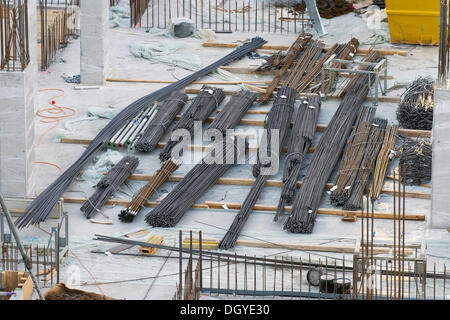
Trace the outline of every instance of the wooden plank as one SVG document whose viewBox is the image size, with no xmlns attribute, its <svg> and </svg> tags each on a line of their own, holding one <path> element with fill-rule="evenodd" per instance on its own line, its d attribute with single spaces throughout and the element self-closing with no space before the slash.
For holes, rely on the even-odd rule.
<svg viewBox="0 0 450 320">
<path fill-rule="evenodd" d="M 105 205 L 109 205 L 128 206 L 131 202 L 131 201 L 119 199 L 110 199 L 105 202 Z M 87 198 L 63 198 L 64 203 L 71 203 L 82 204 L 87 201 Z M 147 201 L 144 205 L 144 206 L 149 207 L 156 207 L 160 202 L 151 201 Z M 193 207 L 191 208 L 197 208 L 208 209 L 208 206 L 205 204 L 195 204 L 191 206 Z"/>
<path fill-rule="evenodd" d="M 365 55 L 375 51 L 383 55 L 395 55 L 406 56 L 408 51 L 399 50 L 379 49 L 364 49 L 358 48 L 356 54 Z M 235 48 L 242 45 L 241 43 L 224 43 L 218 42 L 208 41 L 202 43 L 203 47 L 224 48 Z M 272 45 L 268 44 L 260 47 L 260 49 L 270 50 L 283 51 L 288 50 L 289 46 L 283 45 Z M 325 50 L 329 50 L 331 48 L 326 46 Z"/>
<path fill-rule="evenodd" d="M 225 185 L 230 185 L 251 186 L 255 183 L 255 179 L 239 178 L 219 178 L 216 182 L 216 184 Z M 405 195 L 410 198 L 425 199 L 431 199 L 431 193 L 413 192 L 406 192 Z M 140 174 L 132 174 L 128 179 L 132 180 L 143 181 L 148 181 L 153 179 L 154 175 Z M 281 188 L 283 184 L 281 180 L 267 180 L 265 184 L 266 187 L 279 187 Z M 172 182 L 180 182 L 185 176 L 179 175 L 174 175 L 169 177 L 167 181 Z M 393 195 L 393 191 L 391 190 L 384 189 L 380 192 L 383 194 Z M 330 190 L 333 186 L 332 182 L 325 185 L 325 189 L 326 191 Z M 296 185 L 297 188 L 301 188 L 302 182 L 298 181 Z"/>
<path fill-rule="evenodd" d="M 378 99 L 379 102 L 394 103 L 399 103 L 401 99 L 399 98 L 401 97 L 393 97 L 379 96 Z M 188 87 L 186 88 L 185 89 L 185 93 L 188 94 L 197 94 L 199 93 L 201 89 L 199 88 L 194 88 Z M 342 100 L 343 98 L 339 96 L 335 95 L 329 95 L 325 98 L 329 99 L 338 100 Z M 225 95 L 233 95 L 239 91 L 236 90 L 223 90 Z M 259 88 L 248 85 L 246 86 L 255 91 L 260 92 L 262 93 L 264 89 L 261 87 Z M 316 94 L 302 93 L 299 95 L 308 96 L 316 96 Z M 369 96 L 367 97 L 366 97 L 365 101 L 371 101 L 374 99 L 373 98 Z"/>
<path fill-rule="evenodd" d="M 111 225 L 114 223 L 110 221 L 101 221 L 93 219 L 89 219 L 89 220 L 91 223 L 100 224 L 107 225 Z"/>
<path fill-rule="evenodd" d="M 33 292 L 33 284 L 31 276 L 27 276 L 26 280 L 22 287 L 23 293 L 23 300 L 30 300 Z"/>
<path fill-rule="evenodd" d="M 237 67 L 224 66 L 219 68 L 222 69 L 231 73 L 242 74 L 249 74 L 268 75 L 275 75 L 277 70 L 273 70 L 257 71 L 257 68 L 253 67 Z M 345 78 L 350 78 L 351 76 L 350 74 L 346 73 L 340 73 L 339 76 Z M 388 75 L 387 79 L 392 80 L 395 78 L 391 75 Z M 380 79 L 384 80 L 384 75 L 380 75 Z"/>
<path fill-rule="evenodd" d="M 252 80 L 248 81 L 243 79 L 242 81 L 195 81 L 190 84 L 213 85 L 230 85 L 251 84 L 266 84 L 271 82 L 267 80 Z M 154 80 L 136 79 L 114 78 L 108 78 L 105 80 L 109 82 L 132 83 L 142 83 L 165 84 L 171 84 L 177 82 L 172 80 Z"/>
<path fill-rule="evenodd" d="M 307 244 L 289 243 L 279 243 L 260 241 L 242 240 L 238 239 L 235 246 L 240 246 L 258 248 L 287 248 L 291 249 L 308 251 L 323 252 L 346 253 L 355 253 L 355 246 L 340 246 L 318 245 Z M 388 254 L 391 249 L 383 247 L 377 247 L 374 243 L 374 254 Z M 405 250 L 405 254 L 409 255 L 413 253 L 413 250 L 409 249 Z M 219 243 L 220 239 L 211 239 L 207 241 Z M 199 239 L 197 237 L 193 237 L 193 243 L 198 243 Z M 186 237 L 183 242 L 186 241 L 190 241 Z"/>
<path fill-rule="evenodd" d="M 239 203 L 223 202 L 205 201 L 205 204 L 193 204 L 190 208 L 195 208 L 208 209 L 212 208 L 217 209 L 223 209 L 223 205 L 226 205 L 229 209 L 233 209 L 240 210 L 241 204 Z M 318 214 L 322 214 L 340 216 L 353 211 L 340 210 L 320 208 L 318 210 Z M 266 205 L 261 205 L 257 204 L 254 206 L 254 210 L 259 211 L 267 211 L 274 212 L 278 209 L 276 206 Z M 132 202 L 127 200 L 111 199 L 106 202 L 107 205 L 114 205 L 127 206 Z M 424 214 L 406 214 L 406 220 L 415 221 L 422 221 L 426 219 Z M 374 212 L 374 219 L 393 219 L 393 213 Z M 62 200 L 66 203 L 75 203 L 80 204 L 84 203 L 88 199 L 84 198 L 65 198 Z M 147 201 L 144 205 L 146 207 L 156 207 L 160 202 Z M 284 211 L 288 211 L 292 208 L 288 206 L 284 207 Z M 356 216 L 360 217 L 361 213 L 359 211 Z"/>
<path fill-rule="evenodd" d="M 241 203 L 222 202 L 206 201 L 205 200 L 205 204 L 211 208 L 218 209 L 223 209 L 224 204 L 230 209 L 240 210 L 241 206 Z M 361 211 L 354 211 L 331 209 L 323 208 L 319 208 L 317 214 L 330 215 L 340 216 L 344 216 L 344 214 L 352 213 L 356 212 L 357 217 L 361 216 Z M 253 209 L 257 211 L 264 211 L 277 212 L 277 206 L 256 204 Z M 421 221 L 425 220 L 425 214 L 406 214 L 405 220 L 416 221 Z M 394 218 L 393 213 L 374 212 L 374 219 L 388 219 L 390 220 Z M 287 212 L 291 210 L 291 206 L 286 206 L 283 210 Z"/>
</svg>

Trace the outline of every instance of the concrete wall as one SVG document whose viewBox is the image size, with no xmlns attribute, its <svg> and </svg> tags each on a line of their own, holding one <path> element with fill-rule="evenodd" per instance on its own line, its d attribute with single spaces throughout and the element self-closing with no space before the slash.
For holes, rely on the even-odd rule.
<svg viewBox="0 0 450 320">
<path fill-rule="evenodd" d="M 450 228 L 450 90 L 436 89 L 434 96 L 435 101 L 433 119 L 433 140 L 432 169 L 432 195 L 431 218 L 431 228 Z"/>
<path fill-rule="evenodd" d="M 97 0 L 93 1 L 81 1 L 80 16 L 80 38 L 81 44 L 80 53 L 80 67 L 81 83 L 88 85 L 103 85 L 105 81 L 107 60 L 108 60 L 108 42 L 109 20 L 109 0 Z"/>
<path fill-rule="evenodd" d="M 34 189 L 33 171 L 33 167 L 35 159 L 33 147 L 34 137 L 34 115 L 37 102 L 37 41 L 36 6 L 28 6 L 29 50 L 30 58 L 30 62 L 23 72 L 0 72 L 0 191 L 6 196 L 31 196 Z"/>
</svg>

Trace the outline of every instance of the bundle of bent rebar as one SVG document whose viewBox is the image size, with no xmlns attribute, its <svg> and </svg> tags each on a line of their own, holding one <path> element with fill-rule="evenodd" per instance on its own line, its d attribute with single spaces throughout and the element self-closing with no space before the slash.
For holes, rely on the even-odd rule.
<svg viewBox="0 0 450 320">
<path fill-rule="evenodd" d="M 353 11 L 353 7 L 352 4 L 344 0 L 317 0 L 316 2 L 319 13 L 322 18 L 326 18 L 328 19 L 349 13 Z"/>
<path fill-rule="evenodd" d="M 283 210 L 286 204 L 291 204 L 294 198 L 296 190 L 298 177 L 299 177 L 303 160 L 305 155 L 311 147 L 316 131 L 321 104 L 320 96 L 315 96 L 306 98 L 302 96 L 300 105 L 291 132 L 290 142 L 288 148 L 288 153 L 286 160 L 283 177 L 283 186 L 274 221 L 277 221 Z"/>
<path fill-rule="evenodd" d="M 434 100 L 434 81 L 430 79 L 420 77 L 412 83 L 410 87 L 405 92 L 397 110 L 397 119 L 401 127 L 409 129 L 430 130 L 432 129 Z"/>
<path fill-rule="evenodd" d="M 188 96 L 184 93 L 174 92 L 165 100 L 153 119 L 149 123 L 145 130 L 135 143 L 134 148 L 140 152 L 149 152 L 153 151 L 164 134 L 176 116 L 181 110 L 184 105 L 188 100 Z"/>
<path fill-rule="evenodd" d="M 357 172 L 357 177 L 350 191 L 350 195 L 343 208 L 345 210 L 357 210 L 361 208 L 363 194 L 366 193 L 366 190 L 370 185 L 371 178 L 375 167 L 378 155 L 383 143 L 387 124 L 387 120 L 385 119 L 375 118 L 370 125 L 370 130 L 369 135 L 365 149 L 363 158 L 361 162 L 360 168 L 355 168 Z"/>
<path fill-rule="evenodd" d="M 235 163 L 237 158 L 244 155 L 245 151 L 237 147 L 237 139 L 232 140 L 231 137 L 224 136 L 222 141 L 216 140 L 213 145 L 212 151 L 198 164 L 193 167 L 188 173 L 165 198 L 161 201 L 159 205 L 146 215 L 146 222 L 152 226 L 157 227 L 174 227 L 186 212 L 195 202 L 200 197 Z M 231 128 L 235 126 L 257 98 L 256 94 L 244 90 L 237 93 L 223 109 L 220 113 L 224 119 L 228 119 L 229 123 L 222 123 L 221 128 L 226 127 Z M 220 163 L 207 161 L 205 159 L 213 159 L 220 156 Z"/>
<path fill-rule="evenodd" d="M 266 131 L 267 155 L 268 159 L 274 157 L 278 159 L 287 136 L 287 134 L 292 116 L 297 93 L 293 88 L 283 87 L 278 91 L 272 107 L 268 115 L 264 128 Z M 271 175 L 260 172 L 261 166 L 271 166 L 271 160 L 262 164 L 259 156 L 254 168 L 253 174 L 257 173 L 256 179 L 241 208 L 232 223 L 229 229 L 219 244 L 219 248 L 224 249 L 228 249 L 234 247 L 239 235 L 263 189 L 265 183 Z M 274 134 L 278 135 L 278 150 L 272 150 L 272 139 L 277 139 Z M 275 154 L 271 153 L 278 152 Z"/>
<path fill-rule="evenodd" d="M 99 181 L 96 187 L 96 190 L 90 198 L 81 206 L 80 210 L 85 214 L 86 218 L 90 218 L 97 213 L 104 204 L 119 188 L 135 170 L 139 164 L 139 160 L 137 157 L 125 156 Z"/>
<path fill-rule="evenodd" d="M 209 116 L 219 105 L 225 97 L 224 93 L 222 89 L 203 85 L 201 89 L 190 106 L 184 113 L 174 129 L 175 130 L 183 129 L 188 130 L 191 136 L 194 132 L 194 122 L 197 121 L 204 123 Z M 181 136 L 177 141 L 169 140 L 164 149 L 159 156 L 161 161 L 165 161 L 172 158 L 172 149 L 184 139 Z"/>
<path fill-rule="evenodd" d="M 139 192 L 132 200 L 129 206 L 125 209 L 121 210 L 119 215 L 119 219 L 123 222 L 132 222 L 137 215 L 144 206 L 146 202 L 157 190 L 171 175 L 179 166 L 181 164 L 175 159 L 170 159 L 166 161 L 152 178 Z"/>
<path fill-rule="evenodd" d="M 370 195 L 371 199 L 378 199 L 381 193 L 387 169 L 390 158 L 391 160 L 395 155 L 395 151 L 398 132 L 398 125 L 388 125 L 386 129 L 383 144 L 378 156 L 373 174 L 373 176 L 370 191 Z"/>
<path fill-rule="evenodd" d="M 258 48 L 267 42 L 258 36 L 249 41 L 229 54 L 210 65 L 178 81 L 141 98 L 131 104 L 123 110 L 108 123 L 93 140 L 86 150 L 83 153 L 74 163 L 37 197 L 19 218 L 15 222 L 16 226 L 22 228 L 31 224 L 37 224 L 46 220 L 52 210 L 61 197 L 64 192 L 85 164 L 87 164 L 112 136 L 129 120 L 135 116 L 143 109 L 158 100 L 164 99 L 173 92 L 182 88 L 201 77 L 206 75 L 221 66 L 233 61 Z"/>
<path fill-rule="evenodd" d="M 401 152 L 400 161 L 400 167 L 403 173 L 403 167 L 406 166 L 406 182 L 409 184 L 418 185 L 431 180 L 432 160 L 432 146 L 430 141 L 424 138 L 414 139 L 408 138 L 401 147 L 400 154 Z"/>
<path fill-rule="evenodd" d="M 303 183 L 295 199 L 288 218 L 284 226 L 284 228 L 290 232 L 297 233 L 311 233 L 313 229 L 318 209 L 323 193 L 324 188 L 340 156 L 356 118 L 361 111 L 361 107 L 369 91 L 369 76 L 372 84 L 374 79 L 373 75 L 365 74 L 358 74 L 356 83 L 349 91 L 344 98 L 316 147 L 304 178 Z M 364 60 L 367 62 L 377 62 L 381 59 L 377 52 L 373 52 Z M 373 70 L 372 66 L 366 66 L 366 70 Z"/>
<path fill-rule="evenodd" d="M 333 187 L 331 188 L 330 199 L 331 205 L 340 206 L 345 204 L 349 197 L 357 176 L 367 145 L 371 124 L 375 113 L 375 109 L 370 107 L 365 107 L 361 113 L 360 121 L 356 121 L 354 127 L 345 147 L 339 166 L 337 176 Z"/>
</svg>

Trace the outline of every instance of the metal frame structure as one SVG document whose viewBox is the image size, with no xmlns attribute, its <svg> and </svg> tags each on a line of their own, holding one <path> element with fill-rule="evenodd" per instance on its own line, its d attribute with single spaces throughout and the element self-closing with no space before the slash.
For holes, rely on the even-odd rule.
<svg viewBox="0 0 450 320">
<path fill-rule="evenodd" d="M 48 218 L 58 219 L 58 228 L 52 227 L 49 243 L 52 239 L 53 235 L 58 233 L 59 242 L 58 245 L 64 250 L 64 254 L 68 250 L 69 242 L 69 222 L 68 213 L 63 210 L 63 200 L 58 201 L 52 213 Z M 12 242 L 11 234 L 5 231 L 5 226 L 4 215 L 0 210 L 0 241 L 6 243 Z M 5 198 L 5 201 L 10 208 L 14 202 L 24 203 L 30 203 L 33 199 L 9 198 Z M 10 209 L 10 212 L 13 217 L 21 216 L 21 210 Z M 62 237 L 59 233 L 60 229 L 64 224 L 64 233 Z M 56 239 L 55 241 L 55 248 L 56 246 Z"/>
<path fill-rule="evenodd" d="M 342 72 L 352 74 L 373 74 L 375 77 L 375 83 L 371 84 L 371 77 L 368 77 L 370 92 L 374 106 L 378 106 L 379 89 L 384 97 L 386 96 L 387 90 L 387 70 L 388 66 L 386 58 L 381 59 L 381 61 L 377 63 L 337 59 L 336 55 L 332 55 L 323 65 L 321 73 L 321 88 L 322 96 L 325 100 L 328 93 L 332 88 L 332 90 L 336 89 L 337 79 L 338 74 Z M 361 70 L 357 68 L 348 68 L 351 63 L 358 67 L 363 66 L 369 66 L 373 67 L 373 71 L 369 70 Z M 331 86 L 326 86 L 325 81 L 325 73 L 329 71 L 329 78 L 331 81 Z M 380 74 L 384 75 L 383 85 L 381 82 Z M 342 68 L 334 67 L 337 65 L 345 65 L 346 67 Z"/>
</svg>

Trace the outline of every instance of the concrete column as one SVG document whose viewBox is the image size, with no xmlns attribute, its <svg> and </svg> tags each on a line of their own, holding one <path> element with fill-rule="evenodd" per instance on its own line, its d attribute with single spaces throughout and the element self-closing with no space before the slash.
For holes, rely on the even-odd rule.
<svg viewBox="0 0 450 320">
<path fill-rule="evenodd" d="M 28 1 L 28 21 L 29 47 L 30 62 L 23 72 L 4 72 L 0 71 L 0 191 L 6 196 L 20 197 L 27 196 L 31 196 L 34 189 L 33 168 L 35 159 L 33 146 L 34 138 L 34 118 L 35 108 L 37 104 L 37 31 L 36 8 L 33 1 Z"/>
<path fill-rule="evenodd" d="M 109 0 L 82 0 L 80 4 L 80 15 L 81 61 L 80 65 L 81 83 L 88 85 L 103 85 L 105 81 L 106 69 L 108 54 L 109 9 Z"/>
<path fill-rule="evenodd" d="M 440 89 L 436 88 L 434 95 L 433 133 L 432 152 L 432 195 L 431 218 L 430 228 L 450 228 L 450 90 Z"/>
</svg>

